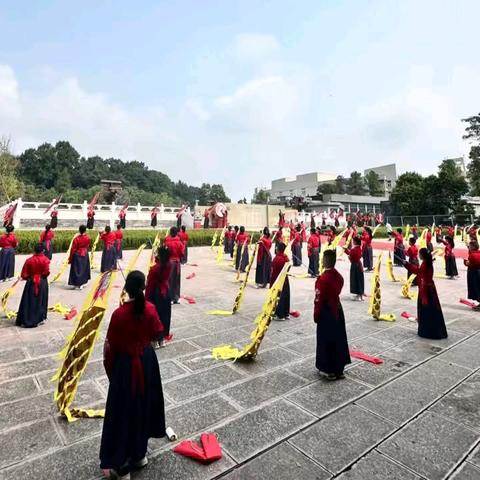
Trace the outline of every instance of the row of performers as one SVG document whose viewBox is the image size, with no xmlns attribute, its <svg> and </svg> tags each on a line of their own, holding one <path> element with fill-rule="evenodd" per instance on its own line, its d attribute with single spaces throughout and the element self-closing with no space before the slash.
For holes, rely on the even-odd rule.
<svg viewBox="0 0 480 480">
<path fill-rule="evenodd" d="M 16 320 L 18 326 L 29 328 L 36 327 L 46 321 L 48 306 L 48 283 L 47 279 L 50 273 L 50 259 L 46 254 L 45 243 L 38 243 L 34 250 L 34 255 L 26 260 L 21 272 L 21 278 L 26 281 Z M 168 276 L 163 270 L 157 275 L 168 283 L 168 303 L 179 303 L 180 295 L 180 265 L 186 262 L 186 256 L 188 237 L 187 232 L 178 232 L 177 227 L 172 227 L 169 234 L 164 241 L 165 248 L 159 250 L 159 256 L 156 264 L 168 265 Z M 91 268 L 89 254 L 91 240 L 86 231 L 86 226 L 82 225 L 73 241 L 68 261 L 70 265 L 68 284 L 79 289 L 83 288 L 91 278 Z M 104 247 L 102 252 L 101 273 L 117 269 L 117 261 L 122 256 L 122 251 L 118 244 L 114 233 L 107 226 L 101 236 Z M 13 244 L 16 240 L 12 241 L 13 232 L 8 232 L 0 238 L 0 245 L 4 245 L 6 239 Z M 164 300 L 159 298 L 159 302 L 165 310 Z M 0 262 L 3 253 L 11 246 L 0 251 Z M 151 274 L 155 275 L 157 270 L 153 269 Z M 166 291 L 162 285 L 162 295 Z M 158 295 L 152 291 L 152 296 Z M 166 335 L 170 335 L 168 329 Z"/>
</svg>

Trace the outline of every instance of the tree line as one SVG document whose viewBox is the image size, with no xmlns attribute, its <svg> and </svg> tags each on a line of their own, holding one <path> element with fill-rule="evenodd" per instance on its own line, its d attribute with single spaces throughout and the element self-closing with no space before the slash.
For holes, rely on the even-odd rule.
<svg viewBox="0 0 480 480">
<path fill-rule="evenodd" d="M 0 203 L 5 203 L 10 198 L 22 197 L 27 200 L 48 201 L 62 194 L 62 201 L 72 203 L 80 203 L 91 198 L 101 187 L 101 179 L 122 181 L 123 190 L 116 202 L 133 204 L 137 202 L 146 205 L 174 205 L 182 203 L 194 204 L 196 200 L 202 205 L 207 205 L 213 202 L 230 202 L 222 185 L 205 183 L 198 187 L 189 185 L 181 180 L 174 182 L 165 173 L 148 168 L 142 161 L 125 161 L 115 158 L 103 158 L 99 156 L 84 157 L 67 141 L 60 141 L 55 144 L 45 143 L 35 148 L 29 148 L 16 157 L 10 151 L 8 138 L 0 141 Z M 106 201 L 101 195 L 100 201 Z"/>
</svg>

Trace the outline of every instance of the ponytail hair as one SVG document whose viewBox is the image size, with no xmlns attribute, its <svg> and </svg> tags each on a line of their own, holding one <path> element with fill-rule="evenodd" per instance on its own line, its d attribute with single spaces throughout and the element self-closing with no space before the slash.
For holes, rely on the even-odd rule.
<svg viewBox="0 0 480 480">
<path fill-rule="evenodd" d="M 145 284 L 145 275 L 141 272 L 136 270 L 129 273 L 126 279 L 125 285 L 125 289 L 129 296 L 133 300 L 134 308 L 134 313 L 138 316 L 142 315 L 145 309 L 145 298 L 144 294 Z"/>
<path fill-rule="evenodd" d="M 163 245 L 157 250 L 157 254 L 156 256 L 160 264 L 164 267 L 168 264 L 170 257 L 170 251 L 167 246 Z"/>
</svg>

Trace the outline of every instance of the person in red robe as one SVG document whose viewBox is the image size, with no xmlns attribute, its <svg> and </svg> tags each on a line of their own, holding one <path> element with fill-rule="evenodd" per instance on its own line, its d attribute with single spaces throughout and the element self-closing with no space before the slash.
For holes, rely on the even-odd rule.
<svg viewBox="0 0 480 480">
<path fill-rule="evenodd" d="M 14 277 L 15 265 L 15 255 L 18 242 L 14 232 L 14 226 L 10 224 L 6 226 L 6 233 L 0 237 L 0 281 L 5 281 Z"/>
<path fill-rule="evenodd" d="M 52 259 L 53 253 L 53 240 L 55 236 L 55 234 L 51 229 L 50 223 L 45 226 L 45 230 L 40 234 L 39 242 L 43 244 L 44 248 L 44 253 L 46 257 L 50 260 Z"/>
<path fill-rule="evenodd" d="M 479 245 L 477 240 L 470 240 L 469 247 L 468 258 L 464 260 L 464 264 L 467 268 L 467 299 L 473 300 L 477 302 L 477 310 L 480 303 L 480 254 Z"/>
<path fill-rule="evenodd" d="M 418 238 L 418 229 L 416 224 L 414 224 L 411 229 L 411 234 L 414 238 L 416 241 Z"/>
<path fill-rule="evenodd" d="M 276 245 L 279 243 L 284 243 L 283 228 L 284 227 L 279 227 L 277 231 L 275 232 L 273 241 Z"/>
<path fill-rule="evenodd" d="M 364 226 L 361 238 L 362 245 L 362 249 L 363 265 L 367 272 L 373 271 L 373 253 L 372 244 L 373 234 L 371 228 L 367 226 Z"/>
<path fill-rule="evenodd" d="M 404 261 L 409 272 L 416 274 L 419 291 L 417 303 L 417 311 L 418 333 L 420 337 L 432 339 L 442 339 L 448 336 L 442 311 L 433 279 L 434 273 L 432 255 L 428 249 L 422 248 L 419 253 L 422 262 L 420 266 L 411 264 Z"/>
<path fill-rule="evenodd" d="M 454 238 L 455 234 L 455 230 L 454 226 L 449 226 L 447 230 L 447 235 L 453 238 Z"/>
<path fill-rule="evenodd" d="M 109 383 L 100 448 L 100 469 L 111 470 L 109 478 L 130 479 L 130 470 L 144 467 L 149 463 L 146 456 L 149 438 L 165 438 L 166 432 L 164 400 L 159 365 L 152 343 L 158 340 L 164 329 L 154 305 L 144 299 L 145 277 L 142 272 L 132 271 L 127 276 L 125 286 L 129 299 L 112 313 L 104 345 L 104 364 Z"/>
<path fill-rule="evenodd" d="M 184 225 L 183 225 L 178 233 L 178 235 L 184 246 L 184 254 L 182 258 L 181 259 L 181 264 L 186 264 L 188 261 L 188 247 L 189 235 L 186 230 L 186 226 Z"/>
<path fill-rule="evenodd" d="M 102 253 L 101 262 L 101 273 L 108 271 L 117 269 L 117 261 L 116 238 L 116 234 L 112 232 L 110 226 L 106 226 L 104 232 L 100 233 L 100 238 L 103 242 L 104 246 Z"/>
<path fill-rule="evenodd" d="M 290 288 L 288 279 L 288 275 L 285 280 L 281 294 L 275 312 L 275 318 L 279 320 L 285 320 L 289 318 L 290 310 Z M 274 284 L 283 268 L 289 261 L 288 257 L 285 253 L 286 245 L 281 242 L 276 247 L 276 254 L 272 262 L 272 267 L 270 281 L 270 287 Z"/>
<path fill-rule="evenodd" d="M 432 232 L 430 228 L 427 228 L 426 238 L 426 242 L 427 248 L 430 252 L 433 252 L 432 236 Z"/>
<path fill-rule="evenodd" d="M 58 224 L 58 211 L 57 206 L 54 206 L 50 214 L 51 219 L 50 220 L 50 225 L 52 229 L 53 229 L 57 228 Z"/>
<path fill-rule="evenodd" d="M 393 232 L 394 240 L 394 264 L 398 266 L 403 266 L 403 262 L 405 259 L 405 252 L 403 232 L 401 228 L 398 228 L 396 232 Z"/>
<path fill-rule="evenodd" d="M 95 211 L 93 207 L 89 207 L 87 213 L 87 229 L 91 230 L 92 229 L 94 228 L 95 218 Z"/>
<path fill-rule="evenodd" d="M 208 229 L 209 228 L 210 218 L 210 209 L 208 208 L 206 208 L 203 213 L 204 221 L 203 227 L 204 229 Z"/>
<path fill-rule="evenodd" d="M 44 245 L 40 243 L 35 246 L 34 255 L 26 260 L 21 272 L 21 278 L 26 281 L 16 319 L 16 325 L 25 328 L 34 328 L 44 323 L 47 318 L 49 289 L 47 278 L 50 273 L 50 261 L 44 254 Z"/>
<path fill-rule="evenodd" d="M 156 228 L 158 220 L 157 219 L 158 213 L 158 209 L 159 208 L 155 207 L 151 210 L 150 214 L 151 216 L 151 226 L 152 228 Z"/>
<path fill-rule="evenodd" d="M 409 238 L 409 246 L 406 252 L 406 255 L 408 259 L 408 263 L 410 264 L 419 265 L 418 254 L 418 248 L 416 245 L 416 240 L 414 236 L 413 236 Z M 414 281 L 413 279 L 412 285 L 417 286 L 417 278 L 415 277 Z M 412 272 L 408 271 L 408 276 L 410 276 Z"/>
<path fill-rule="evenodd" d="M 302 266 L 302 248 L 301 227 L 297 225 L 296 230 L 292 231 L 291 244 L 292 258 L 293 266 Z"/>
<path fill-rule="evenodd" d="M 354 299 L 360 301 L 364 300 L 364 274 L 361 260 L 362 258 L 361 239 L 357 236 L 353 238 L 353 248 L 345 248 L 345 252 L 348 254 L 351 265 L 350 268 L 350 292 L 355 295 Z"/>
<path fill-rule="evenodd" d="M 68 285 L 81 289 L 87 284 L 91 277 L 91 273 L 90 262 L 88 252 L 90 245 L 90 239 L 86 232 L 86 226 L 82 224 L 79 228 L 79 234 L 74 238 L 69 258 L 70 270 Z"/>
<path fill-rule="evenodd" d="M 115 244 L 116 251 L 117 257 L 117 259 L 123 259 L 123 250 L 122 246 L 123 240 L 123 235 L 122 228 L 120 224 L 117 224 L 117 229 L 115 233 L 115 239 L 116 237 Z"/>
<path fill-rule="evenodd" d="M 129 207 L 125 206 L 120 210 L 119 215 L 119 223 L 122 229 L 125 229 L 126 227 L 126 209 Z"/>
<path fill-rule="evenodd" d="M 323 263 L 324 271 L 317 279 L 315 285 L 314 318 L 316 325 L 316 335 L 317 339 L 316 350 L 316 368 L 326 375 L 326 380 L 336 380 L 345 378 L 343 372 L 346 365 L 351 363 L 347 338 L 344 313 L 340 300 L 340 294 L 344 284 L 344 280 L 340 273 L 335 269 L 336 257 L 336 250 L 326 250 L 323 255 Z"/>
<path fill-rule="evenodd" d="M 239 232 L 236 237 L 237 249 L 235 266 L 237 271 L 245 272 L 249 261 L 249 253 L 248 246 L 250 242 L 250 237 L 245 231 L 245 226 L 240 226 Z"/>
<path fill-rule="evenodd" d="M 165 246 L 161 246 L 157 252 L 155 263 L 150 269 L 148 274 L 145 295 L 148 301 L 155 305 L 156 310 L 164 328 L 162 333 L 158 340 L 158 347 L 165 347 L 167 342 L 173 338 L 170 333 L 171 323 L 171 301 L 169 287 L 169 283 L 171 274 L 172 266 L 169 261 L 170 259 L 170 250 Z"/>
<path fill-rule="evenodd" d="M 319 270 L 319 264 L 320 242 L 320 237 L 318 236 L 315 228 L 312 228 L 310 232 L 310 236 L 308 240 L 307 247 L 307 252 L 309 260 L 308 274 L 314 278 L 318 276 Z"/>
<path fill-rule="evenodd" d="M 453 237 L 447 236 L 441 241 L 445 246 L 444 254 L 445 258 L 445 262 L 446 274 L 450 279 L 455 279 L 458 275 L 458 271 L 456 263 L 456 258 L 454 252 L 455 245 Z"/>
<path fill-rule="evenodd" d="M 6 227 L 13 224 L 13 221 L 14 213 L 16 209 L 16 203 L 15 205 L 11 203 L 7 208 L 3 216 L 3 227 L 7 228 Z"/>
<path fill-rule="evenodd" d="M 272 242 L 269 229 L 266 226 L 263 230 L 263 234 L 258 243 L 257 265 L 256 266 L 255 283 L 258 288 L 266 288 L 270 281 L 271 273 L 272 256 L 271 253 Z"/>
<path fill-rule="evenodd" d="M 181 288 L 181 260 L 183 257 L 185 248 L 184 244 L 178 235 L 178 230 L 175 226 L 170 228 L 169 234 L 164 241 L 164 245 L 169 249 L 170 253 L 169 262 L 171 266 L 171 271 L 169 283 L 169 294 L 172 301 L 175 305 L 179 303 Z"/>
</svg>

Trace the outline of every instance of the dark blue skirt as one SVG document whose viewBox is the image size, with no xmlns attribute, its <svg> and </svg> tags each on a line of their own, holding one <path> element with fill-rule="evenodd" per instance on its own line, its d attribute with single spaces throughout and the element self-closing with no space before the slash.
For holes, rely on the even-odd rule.
<svg viewBox="0 0 480 480">
<path fill-rule="evenodd" d="M 149 345 L 144 350 L 142 357 L 142 362 L 144 374 L 144 393 L 131 394 L 131 357 L 127 354 L 117 354 L 115 358 L 108 391 L 100 451 L 101 469 L 113 469 L 117 471 L 128 462 L 132 463 L 141 460 L 146 455 L 149 438 L 160 438 L 165 436 L 165 420 L 164 401 L 159 366 L 154 349 Z"/>
<path fill-rule="evenodd" d="M 50 245 L 49 249 L 46 248 L 46 244 L 44 241 L 42 245 L 44 246 L 44 255 L 51 260 L 53 255 L 53 241 L 50 241 Z"/>
<path fill-rule="evenodd" d="M 364 274 L 362 270 L 362 267 L 360 263 L 352 263 L 350 269 L 350 293 L 358 295 L 364 295 Z"/>
<path fill-rule="evenodd" d="M 365 248 L 362 255 L 363 257 L 363 265 L 366 270 L 372 270 L 373 268 L 373 251 L 372 247 L 369 247 Z"/>
<path fill-rule="evenodd" d="M 272 260 L 270 253 L 266 253 L 264 252 L 260 263 L 257 263 L 255 278 L 255 284 L 265 287 L 270 283 L 271 270 Z"/>
<path fill-rule="evenodd" d="M 292 245 L 292 260 L 293 266 L 301 266 L 302 262 L 302 248 L 300 243 L 295 243 L 297 244 Z"/>
<path fill-rule="evenodd" d="M 398 266 L 403 266 L 403 264 L 402 260 L 405 260 L 405 249 L 401 247 L 399 248 L 394 248 L 394 256 L 393 263 Z"/>
<path fill-rule="evenodd" d="M 188 261 L 188 247 L 186 244 L 185 247 L 184 255 L 181 260 L 181 264 L 186 264 Z"/>
<path fill-rule="evenodd" d="M 284 284 L 276 309 L 275 313 L 277 317 L 283 319 L 289 316 L 290 310 L 290 289 L 289 282 L 287 277 Z"/>
<path fill-rule="evenodd" d="M 468 268 L 467 271 L 467 286 L 468 290 L 467 295 L 468 299 L 480 301 L 480 270 L 476 269 Z"/>
<path fill-rule="evenodd" d="M 245 270 L 249 262 L 249 254 L 248 245 L 245 245 L 242 253 L 242 246 L 238 245 L 237 249 L 236 258 L 236 270 L 240 270 L 241 272 L 245 272 Z"/>
<path fill-rule="evenodd" d="M 454 277 L 458 276 L 458 271 L 456 263 L 456 259 L 454 255 L 450 255 L 445 257 L 446 275 L 450 277 Z"/>
<path fill-rule="evenodd" d="M 89 230 L 90 228 L 90 230 L 94 228 L 94 223 L 95 221 L 93 217 L 89 217 L 87 220 L 87 221 L 86 225 Z"/>
<path fill-rule="evenodd" d="M 164 328 L 162 335 L 161 339 L 170 334 L 171 318 L 171 299 L 167 291 L 167 296 L 161 296 L 159 288 L 155 288 L 150 297 L 146 299 L 155 305 L 155 306 L 161 322 Z"/>
<path fill-rule="evenodd" d="M 117 266 L 117 249 L 113 246 L 108 249 L 106 248 L 103 249 L 101 260 L 101 273 L 112 270 L 116 270 Z"/>
<path fill-rule="evenodd" d="M 429 302 L 425 305 L 421 303 L 420 294 L 417 301 L 418 335 L 421 337 L 431 339 L 442 339 L 448 336 L 442 310 L 440 305 L 435 287 L 428 287 L 427 293 L 428 301 Z"/>
<path fill-rule="evenodd" d="M 178 302 L 180 298 L 181 284 L 181 266 L 179 261 L 175 260 L 170 260 L 170 263 L 172 266 L 169 282 L 169 296 L 172 301 Z"/>
<path fill-rule="evenodd" d="M 119 244 L 115 243 L 117 259 L 123 259 L 122 241 L 120 241 Z"/>
<path fill-rule="evenodd" d="M 44 321 L 47 317 L 49 288 L 47 279 L 42 277 L 40 282 L 38 295 L 35 296 L 33 279 L 27 280 L 24 288 L 18 312 L 16 320 L 16 325 L 31 328 L 37 327 L 40 322 Z"/>
<path fill-rule="evenodd" d="M 70 268 L 70 272 L 69 276 L 68 285 L 79 287 L 86 284 L 90 280 L 91 276 L 91 271 L 90 264 L 89 255 L 81 256 L 78 252 L 74 254 Z"/>
<path fill-rule="evenodd" d="M 345 325 L 345 319 L 342 307 L 339 304 L 338 319 L 333 315 L 329 306 L 324 306 L 321 311 L 319 322 L 317 324 L 317 330 L 316 334 L 317 338 L 316 353 L 316 368 L 322 372 L 328 374 L 336 374 L 338 375 L 342 373 L 346 365 L 351 363 Z"/>
<path fill-rule="evenodd" d="M 229 239 L 228 244 L 228 253 L 230 253 L 230 257 L 233 258 L 234 244 L 235 243 L 234 239 Z"/>
<path fill-rule="evenodd" d="M 308 273 L 311 275 L 318 276 L 319 272 L 319 248 L 313 248 L 312 253 L 309 257 L 309 264 Z"/>
<path fill-rule="evenodd" d="M 14 277 L 15 261 L 15 249 L 11 248 L 3 248 L 0 252 L 0 281 L 8 279 Z"/>
</svg>

